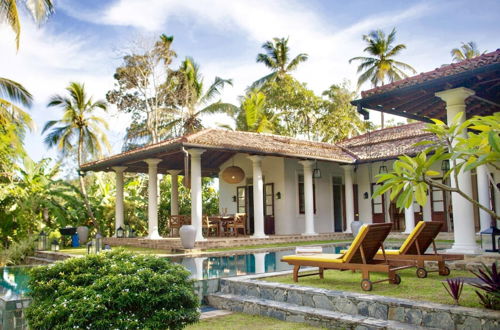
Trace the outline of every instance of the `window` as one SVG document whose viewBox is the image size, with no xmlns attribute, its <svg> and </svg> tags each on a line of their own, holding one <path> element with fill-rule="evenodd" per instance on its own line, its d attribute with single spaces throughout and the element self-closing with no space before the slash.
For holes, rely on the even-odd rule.
<svg viewBox="0 0 500 330">
<path fill-rule="evenodd" d="M 268 183 L 264 185 L 264 215 L 267 216 L 274 216 L 274 184 L 272 183 Z"/>
<path fill-rule="evenodd" d="M 299 174 L 298 177 L 298 185 L 299 205 L 299 211 L 300 215 L 305 213 L 305 209 L 304 188 L 304 178 L 303 174 Z M 314 213 L 316 213 L 315 189 L 315 184 L 313 180 L 313 205 Z"/>
<path fill-rule="evenodd" d="M 241 187 L 237 187 L 237 213 L 246 213 L 246 187 L 244 186 L 239 186 Z"/>
</svg>

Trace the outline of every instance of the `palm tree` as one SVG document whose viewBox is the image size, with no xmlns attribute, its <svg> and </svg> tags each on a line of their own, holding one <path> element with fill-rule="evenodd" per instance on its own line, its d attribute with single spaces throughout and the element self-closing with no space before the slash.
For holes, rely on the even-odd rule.
<svg viewBox="0 0 500 330">
<path fill-rule="evenodd" d="M 264 111 L 265 107 L 266 97 L 262 92 L 257 92 L 253 91 L 248 94 L 243 100 L 241 106 L 242 114 L 244 118 L 244 130 L 253 132 L 264 133 L 273 133 L 273 125 Z"/>
<path fill-rule="evenodd" d="M 261 78 L 253 83 L 250 88 L 251 89 L 259 88 L 265 83 L 277 79 L 281 79 L 290 72 L 295 70 L 300 63 L 304 62 L 308 59 L 308 55 L 304 53 L 299 54 L 290 60 L 288 43 L 289 39 L 287 38 L 273 38 L 273 41 L 267 41 L 262 46 L 266 53 L 258 53 L 256 61 L 259 63 L 264 63 L 265 66 L 272 70 L 272 73 Z"/>
<path fill-rule="evenodd" d="M 408 77 L 404 70 L 408 70 L 415 75 L 416 71 L 412 66 L 402 62 L 394 60 L 394 57 L 398 55 L 402 50 L 406 49 L 406 45 L 402 44 L 393 45 L 396 35 L 396 29 L 394 28 L 388 36 L 381 30 L 372 31 L 367 35 L 363 35 L 363 40 L 367 43 L 367 47 L 363 51 L 373 56 L 370 57 L 355 57 L 350 59 L 349 64 L 353 61 L 362 61 L 357 69 L 357 73 L 362 73 L 358 78 L 358 88 L 363 84 L 369 80 L 374 87 L 382 85 L 386 82 L 393 82 Z M 381 111 L 381 119 L 382 129 L 384 126 L 384 113 Z"/>
<path fill-rule="evenodd" d="M 102 100 L 94 101 L 86 96 L 84 85 L 76 82 L 71 82 L 66 89 L 70 96 L 55 95 L 51 97 L 48 107 L 59 107 L 64 111 L 62 119 L 49 121 L 45 125 L 42 132 L 43 133 L 51 129 L 45 138 L 44 142 L 50 147 L 56 146 L 63 155 L 71 153 L 75 151 L 75 144 L 77 147 L 77 159 L 79 168 L 84 160 L 83 150 L 85 150 L 89 156 L 101 155 L 104 146 L 109 151 L 110 146 L 106 136 L 100 127 L 109 128 L 105 120 L 95 115 L 95 111 L 99 109 L 106 111 L 107 107 L 106 103 Z M 85 187 L 83 176 L 79 175 L 80 186 L 88 214 L 94 224 L 97 225 L 95 218 L 90 205 Z"/>
<path fill-rule="evenodd" d="M 174 127 L 181 125 L 184 134 L 191 133 L 203 128 L 200 117 L 205 114 L 225 113 L 229 115 L 233 115 L 237 111 L 237 107 L 228 103 L 224 103 L 220 101 L 211 102 L 222 93 L 222 89 L 227 85 L 232 86 L 232 80 L 216 77 L 214 81 L 204 93 L 203 79 L 199 71 L 199 65 L 191 58 L 188 57 L 182 62 L 179 70 L 171 74 L 169 80 L 174 82 L 172 94 L 177 96 L 175 102 L 177 106 L 176 111 L 178 115 L 176 119 L 173 120 L 166 125 L 165 129 L 170 130 Z"/>
<path fill-rule="evenodd" d="M 18 106 L 13 103 L 17 103 L 26 107 L 31 107 L 32 103 L 32 95 L 20 84 L 9 79 L 0 77 L 0 124 L 5 126 L 11 124 L 20 127 L 26 127 L 33 128 L 33 123 L 30 116 Z"/>
<path fill-rule="evenodd" d="M 6 22 L 13 29 L 16 36 L 16 49 L 19 49 L 20 37 L 21 29 L 18 6 L 19 0 L 0 0 L 0 22 L 2 23 Z M 24 6 L 30 13 L 37 24 L 43 23 L 54 11 L 54 5 L 52 0 L 25 0 L 23 2 Z"/>
<path fill-rule="evenodd" d="M 459 48 L 455 48 L 451 50 L 451 55 L 453 59 L 454 62 L 458 62 L 476 57 L 486 53 L 486 51 L 485 51 L 481 53 L 477 47 L 477 44 L 473 41 L 471 41 L 467 43 L 462 42 L 462 46 Z"/>
</svg>

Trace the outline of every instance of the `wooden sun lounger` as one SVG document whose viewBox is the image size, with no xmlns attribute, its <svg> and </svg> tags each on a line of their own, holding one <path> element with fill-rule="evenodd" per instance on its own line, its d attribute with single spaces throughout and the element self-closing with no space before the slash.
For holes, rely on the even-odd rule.
<svg viewBox="0 0 500 330">
<path fill-rule="evenodd" d="M 437 261 L 438 265 L 438 271 L 440 275 L 445 276 L 450 275 L 450 269 L 445 265 L 445 261 L 460 260 L 464 259 L 464 255 L 442 254 L 437 253 L 435 239 L 439 233 L 443 224 L 442 222 L 430 221 L 420 221 L 404 242 L 399 250 L 379 250 L 375 258 L 378 260 L 387 260 L 394 265 L 405 265 L 417 267 L 416 273 L 418 278 L 423 278 L 427 277 L 427 273 L 431 271 L 425 269 L 425 261 Z M 430 254 L 425 253 L 432 244 L 434 253 Z"/>
<path fill-rule="evenodd" d="M 317 275 L 322 279 L 324 270 L 332 269 L 343 270 L 361 271 L 362 275 L 361 288 L 366 291 L 370 291 L 374 283 L 386 281 L 395 284 L 399 284 L 401 280 L 400 276 L 395 271 L 410 267 L 405 265 L 401 266 L 390 265 L 387 260 L 375 260 L 374 257 L 379 249 L 383 250 L 383 242 L 389 234 L 392 224 L 388 223 L 384 224 L 371 224 L 362 226 L 358 234 L 348 250 L 343 254 L 325 254 L 295 255 L 285 256 L 280 260 L 294 266 L 293 273 L 293 278 L 294 282 L 298 282 L 298 277 Z M 319 273 L 298 275 L 301 266 L 319 267 Z M 388 274 L 388 278 L 374 282 L 370 281 L 370 272 L 382 272 Z"/>
</svg>

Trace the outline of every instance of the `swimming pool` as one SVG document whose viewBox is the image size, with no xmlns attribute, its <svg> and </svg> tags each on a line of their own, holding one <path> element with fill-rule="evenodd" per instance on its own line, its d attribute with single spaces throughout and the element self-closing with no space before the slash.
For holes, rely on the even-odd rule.
<svg viewBox="0 0 500 330">
<path fill-rule="evenodd" d="M 19 266 L 17 267 L 6 267 L 0 268 L 1 273 L 0 284 L 0 297 L 5 300 L 14 300 L 24 298 L 26 293 L 28 290 L 28 280 L 29 278 L 28 271 L 32 266 Z"/>
<path fill-rule="evenodd" d="M 191 273 L 193 278 L 199 280 L 229 277 L 256 274 L 289 270 L 293 268 L 289 264 L 279 261 L 283 256 L 295 253 L 295 249 L 289 249 L 280 251 L 251 253 L 236 255 L 204 257 L 173 257 L 169 259 L 186 267 Z M 323 246 L 323 253 L 340 253 L 340 250 L 345 249 L 347 246 Z"/>
</svg>

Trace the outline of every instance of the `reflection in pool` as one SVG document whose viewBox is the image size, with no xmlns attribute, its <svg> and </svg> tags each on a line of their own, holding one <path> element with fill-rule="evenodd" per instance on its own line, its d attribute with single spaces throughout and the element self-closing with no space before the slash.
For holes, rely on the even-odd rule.
<svg viewBox="0 0 500 330">
<path fill-rule="evenodd" d="M 266 273 L 288 270 L 293 267 L 280 261 L 283 256 L 296 253 L 294 249 L 284 251 L 251 253 L 247 254 L 224 256 L 202 257 L 186 257 L 170 258 L 173 262 L 180 263 L 190 271 L 194 279 L 200 280 L 205 279 L 220 278 L 244 275 Z M 322 248 L 324 253 L 340 253 L 340 250 L 345 249 L 345 246 L 327 246 Z"/>
<path fill-rule="evenodd" d="M 31 267 L 4 267 L 0 269 L 1 273 L 0 284 L 0 297 L 5 300 L 18 299 L 23 297 L 28 290 L 28 278 L 29 280 L 28 269 Z"/>
</svg>

